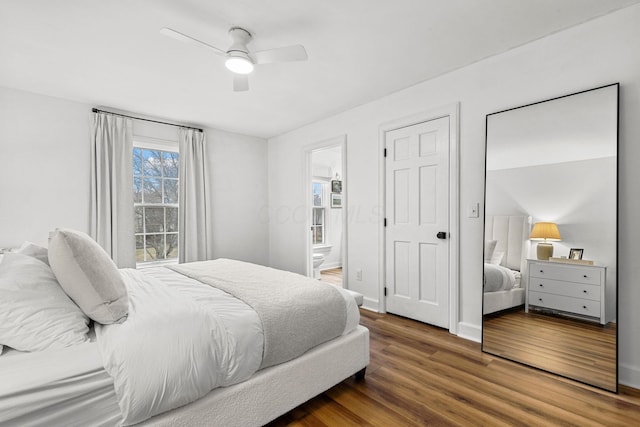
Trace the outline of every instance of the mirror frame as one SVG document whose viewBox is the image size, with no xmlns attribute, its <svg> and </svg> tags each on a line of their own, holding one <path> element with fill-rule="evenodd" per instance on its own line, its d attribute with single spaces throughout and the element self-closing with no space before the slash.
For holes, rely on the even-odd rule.
<svg viewBox="0 0 640 427">
<path fill-rule="evenodd" d="M 597 388 L 611 392 L 618 393 L 619 387 L 619 297 L 619 276 L 618 272 L 619 260 L 619 179 L 620 173 L 619 168 L 620 164 L 619 155 L 620 133 L 620 82 L 604 85 L 535 102 L 490 113 L 485 116 L 485 146 L 484 173 L 483 226 L 483 248 L 482 252 L 484 263 L 486 230 L 487 174 L 487 162 L 489 127 L 489 117 L 494 115 L 532 106 L 610 87 L 616 87 L 616 126 L 615 131 L 616 173 L 615 180 L 616 188 L 615 195 L 616 199 L 615 208 L 615 230 L 616 236 L 615 249 L 616 253 L 615 262 L 616 275 L 615 286 L 616 333 L 615 340 L 615 390 L 605 388 L 556 372 L 503 356 L 485 350 L 485 341 L 484 326 L 485 322 L 484 305 L 485 301 L 484 282 L 484 264 L 482 270 L 482 302 L 481 309 L 482 317 L 481 340 L 481 352 L 530 367 Z"/>
</svg>

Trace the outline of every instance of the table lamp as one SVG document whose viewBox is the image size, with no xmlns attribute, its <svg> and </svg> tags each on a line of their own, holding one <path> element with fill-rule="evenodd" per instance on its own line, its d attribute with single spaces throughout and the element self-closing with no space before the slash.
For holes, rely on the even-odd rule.
<svg viewBox="0 0 640 427">
<path fill-rule="evenodd" d="M 535 223 L 529 237 L 532 240 L 536 240 L 543 241 L 537 244 L 537 258 L 540 260 L 548 260 L 553 254 L 553 245 L 550 241 L 560 241 L 561 237 L 557 225 L 551 222 L 539 222 Z"/>
</svg>

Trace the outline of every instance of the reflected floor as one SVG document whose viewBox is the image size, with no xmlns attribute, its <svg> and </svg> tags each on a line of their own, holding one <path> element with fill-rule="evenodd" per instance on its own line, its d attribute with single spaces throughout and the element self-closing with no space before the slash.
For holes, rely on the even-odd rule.
<svg viewBox="0 0 640 427">
<path fill-rule="evenodd" d="M 485 316 L 483 326 L 483 350 L 490 353 L 546 370 L 609 390 L 616 390 L 616 322 L 605 325 L 535 312 L 526 313 L 522 309 L 498 314 Z"/>
</svg>

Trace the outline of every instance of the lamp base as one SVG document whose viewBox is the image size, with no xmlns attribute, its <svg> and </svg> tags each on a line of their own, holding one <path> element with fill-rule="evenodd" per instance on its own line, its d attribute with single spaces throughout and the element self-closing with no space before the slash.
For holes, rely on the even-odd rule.
<svg viewBox="0 0 640 427">
<path fill-rule="evenodd" d="M 538 260 L 547 260 L 551 257 L 553 256 L 553 245 L 550 243 L 538 243 L 537 248 L 537 256 Z"/>
</svg>

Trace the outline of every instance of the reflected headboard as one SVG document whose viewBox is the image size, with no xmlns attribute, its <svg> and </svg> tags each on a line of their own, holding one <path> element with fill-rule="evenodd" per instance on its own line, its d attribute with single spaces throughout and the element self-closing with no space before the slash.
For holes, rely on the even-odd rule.
<svg viewBox="0 0 640 427">
<path fill-rule="evenodd" d="M 497 215 L 485 217 L 485 240 L 497 240 L 495 251 L 504 251 L 504 255 L 501 265 L 516 271 L 524 271 L 528 254 L 528 242 L 531 226 L 531 216 L 515 216 Z"/>
</svg>

